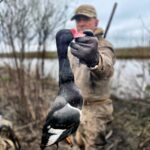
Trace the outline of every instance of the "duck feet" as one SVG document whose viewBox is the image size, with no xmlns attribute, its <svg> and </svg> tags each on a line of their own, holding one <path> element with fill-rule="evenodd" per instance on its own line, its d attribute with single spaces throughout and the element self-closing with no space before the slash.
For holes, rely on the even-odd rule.
<svg viewBox="0 0 150 150">
<path fill-rule="evenodd" d="M 59 148 L 59 146 L 57 142 L 56 144 L 56 150 L 60 149 Z"/>
<path fill-rule="evenodd" d="M 67 136 L 69 137 L 65 137 L 67 138 L 65 139 L 68 144 L 69 144 L 72 148 L 73 144 L 71 136 Z"/>
</svg>

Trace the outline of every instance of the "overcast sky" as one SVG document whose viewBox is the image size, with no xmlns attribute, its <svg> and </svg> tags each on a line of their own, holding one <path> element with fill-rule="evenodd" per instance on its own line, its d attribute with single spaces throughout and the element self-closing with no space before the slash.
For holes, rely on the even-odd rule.
<svg viewBox="0 0 150 150">
<path fill-rule="evenodd" d="M 99 27 L 101 27 L 105 29 L 108 22 L 108 20 L 114 4 L 115 2 L 119 3 L 116 11 L 110 28 L 108 33 L 107 38 L 114 46 L 115 47 L 124 47 L 145 46 L 150 46 L 150 0 L 98 0 L 72 0 L 70 4 L 69 2 L 71 0 L 65 0 L 68 1 L 69 6 L 69 10 L 68 17 L 71 18 L 73 14 L 75 8 L 82 4 L 89 4 L 94 5 L 97 11 L 99 21 L 100 19 Z M 75 25 L 74 21 L 70 21 L 69 18 L 66 24 L 66 28 L 73 28 Z M 55 42 L 52 42 L 49 47 L 51 47 L 47 49 L 52 49 L 52 50 L 56 49 L 56 45 Z M 60 0 L 55 1 L 58 5 L 62 5 L 61 3 L 62 1 Z M 34 47 L 34 44 L 32 49 L 34 49 L 35 45 Z"/>
<path fill-rule="evenodd" d="M 98 15 L 99 20 L 100 18 L 100 24 L 98 25 L 105 29 L 107 23 L 114 4 L 117 1 L 118 5 L 115 15 L 108 33 L 108 37 L 107 38 L 113 43 L 115 47 L 119 47 L 126 46 L 126 47 L 131 46 L 136 46 L 143 45 L 147 46 L 149 44 L 150 38 L 150 32 L 148 33 L 147 29 L 150 30 L 150 0 L 141 0 L 143 1 L 137 0 L 78 0 L 71 4 L 70 9 L 71 13 L 69 14 L 72 14 L 75 7 L 79 6 L 81 4 L 92 4 L 97 9 Z M 72 27 L 74 26 L 74 22 L 68 21 L 66 26 Z M 143 25 L 144 22 L 144 27 Z"/>
</svg>

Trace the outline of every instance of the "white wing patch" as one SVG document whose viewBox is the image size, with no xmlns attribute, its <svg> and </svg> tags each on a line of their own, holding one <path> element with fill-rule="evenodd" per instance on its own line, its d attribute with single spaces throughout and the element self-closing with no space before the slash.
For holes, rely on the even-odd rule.
<svg viewBox="0 0 150 150">
<path fill-rule="evenodd" d="M 55 143 L 61 135 L 66 129 L 62 130 L 64 129 L 58 129 L 50 128 L 50 126 L 47 127 L 48 130 L 49 128 L 48 133 L 54 134 L 50 136 L 48 140 L 48 142 L 46 146 L 49 146 Z M 71 104 L 67 103 L 67 107 L 68 107 L 75 110 L 79 112 L 81 118 L 82 114 L 82 111 L 79 109 L 70 105 Z"/>
<path fill-rule="evenodd" d="M 64 129 L 65 130 L 59 129 L 50 128 L 48 131 L 48 133 L 51 133 L 55 135 L 51 135 L 48 140 L 47 146 L 49 146 L 55 143 L 63 132 L 66 130 Z"/>
</svg>

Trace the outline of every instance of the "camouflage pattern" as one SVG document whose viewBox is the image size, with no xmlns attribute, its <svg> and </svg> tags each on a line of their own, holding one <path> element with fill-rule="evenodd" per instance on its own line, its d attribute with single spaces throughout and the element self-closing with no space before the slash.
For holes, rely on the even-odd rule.
<svg viewBox="0 0 150 150">
<path fill-rule="evenodd" d="M 99 40 L 99 55 L 100 53 L 98 68 L 91 70 L 85 65 L 80 63 L 78 58 L 74 57 L 71 53 L 69 53 L 69 57 L 72 69 L 74 73 L 75 78 L 75 82 L 80 89 L 84 99 L 83 117 L 79 129 L 75 138 L 76 143 L 82 147 L 82 149 L 87 150 L 95 150 L 100 149 L 97 147 L 105 143 L 104 139 L 105 137 L 106 125 L 112 121 L 113 117 L 112 118 L 113 109 L 112 100 L 109 99 L 110 95 L 110 90 L 111 78 L 113 74 L 114 70 L 115 57 L 113 48 L 111 44 L 101 36 L 103 35 L 103 29 L 98 29 L 95 31 L 95 35 Z M 78 150 L 79 146 L 78 149 L 75 145 L 75 150 Z M 99 139 L 98 141 L 96 140 Z"/>
<path fill-rule="evenodd" d="M 0 127 L 3 126 L 9 126 L 11 129 L 13 127 L 12 123 L 10 121 L 3 118 L 1 114 L 0 116 Z"/>
<path fill-rule="evenodd" d="M 84 16 L 92 18 L 92 17 L 97 18 L 97 14 L 95 8 L 93 6 L 89 5 L 85 4 L 87 5 L 80 5 L 75 11 L 74 16 L 70 19 L 72 20 L 76 19 L 76 17 L 81 15 Z"/>
<path fill-rule="evenodd" d="M 16 150 L 13 142 L 10 140 L 6 138 L 4 138 L 0 136 L 0 150 Z"/>
<path fill-rule="evenodd" d="M 82 149 L 85 150 L 97 150 L 101 148 L 102 146 L 106 144 L 105 138 L 106 134 L 105 136 L 107 126 L 113 118 L 112 119 L 112 114 L 113 110 L 112 101 L 109 99 L 106 100 L 102 102 L 104 103 L 95 103 L 88 105 L 86 105 L 83 109 L 83 113 L 82 122 L 77 132 L 75 138 L 75 142 L 78 144 L 74 146 L 74 150 Z"/>
<path fill-rule="evenodd" d="M 71 65 L 75 78 L 75 82 L 79 88 L 80 88 L 85 100 L 88 99 L 88 101 L 98 100 L 103 99 L 109 99 L 110 95 L 110 84 L 111 78 L 113 74 L 114 70 L 113 66 L 115 62 L 115 57 L 112 45 L 109 42 L 102 38 L 102 31 L 101 29 L 97 29 L 95 32 L 97 37 L 99 37 L 99 55 L 100 53 L 99 60 L 100 60 L 99 63 L 98 68 L 94 70 L 90 70 L 85 64 L 81 64 L 79 61 L 79 59 L 75 57 L 71 54 L 69 52 L 69 57 Z"/>
<path fill-rule="evenodd" d="M 8 127 L 12 128 L 12 123 L 9 121 L 5 119 L 0 115 L 0 150 L 15 150 L 15 147 L 12 141 L 7 138 L 7 133 L 8 135 L 7 130 L 6 128 L 4 129 L 3 127 Z"/>
<path fill-rule="evenodd" d="M 12 126 L 12 123 L 8 120 L 4 119 L 0 114 L 0 150 L 20 150 L 21 146 L 20 148 L 20 144 L 15 134 L 14 133 Z"/>
</svg>

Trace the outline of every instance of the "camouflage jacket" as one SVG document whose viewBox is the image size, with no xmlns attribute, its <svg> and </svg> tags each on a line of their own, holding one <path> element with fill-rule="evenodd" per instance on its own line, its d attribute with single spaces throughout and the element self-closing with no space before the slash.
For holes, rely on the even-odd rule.
<svg viewBox="0 0 150 150">
<path fill-rule="evenodd" d="M 113 67 L 115 62 L 115 58 L 114 51 L 112 46 L 107 40 L 102 37 L 103 33 L 103 30 L 99 28 L 94 33 L 97 38 L 98 38 L 99 42 L 99 61 L 98 68 L 94 70 L 92 70 L 85 65 L 80 63 L 78 58 L 74 57 L 70 52 L 69 54 L 69 58 L 70 62 L 75 78 L 75 82 L 77 86 L 81 89 L 81 92 L 85 100 L 87 99 L 88 101 L 97 100 L 101 100 L 108 99 L 110 96 L 110 81 L 114 71 L 114 69 Z"/>
<path fill-rule="evenodd" d="M 10 140 L 6 138 L 2 138 L 0 135 L 0 150 L 16 150 L 13 142 Z"/>
<path fill-rule="evenodd" d="M 7 137 L 9 134 L 6 128 L 7 127 L 12 127 L 12 123 L 9 121 L 4 119 L 0 119 L 0 150 L 15 150 L 15 147 L 13 142 Z"/>
<path fill-rule="evenodd" d="M 12 123 L 8 120 L 7 120 L 0 115 L 0 150 L 20 150 L 21 148 L 19 141 L 14 132 L 13 129 Z"/>
</svg>

